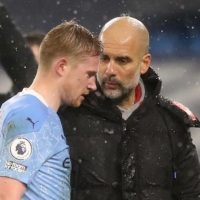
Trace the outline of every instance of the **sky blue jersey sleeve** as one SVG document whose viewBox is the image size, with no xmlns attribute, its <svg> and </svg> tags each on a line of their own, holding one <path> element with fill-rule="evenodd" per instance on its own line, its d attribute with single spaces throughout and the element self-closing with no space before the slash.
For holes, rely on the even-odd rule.
<svg viewBox="0 0 200 200">
<path fill-rule="evenodd" d="M 69 199 L 70 193 L 70 175 L 71 165 L 69 155 L 69 148 L 66 141 L 59 118 L 53 110 L 46 108 L 37 105 L 32 111 L 30 107 L 20 110 L 14 109 L 8 113 L 4 113 L 4 119 L 2 124 L 0 142 L 0 176 L 4 176 L 13 178 L 28 185 L 24 196 L 29 195 L 33 196 L 37 199 L 41 199 L 45 196 L 50 199 L 55 195 L 55 199 Z"/>
</svg>

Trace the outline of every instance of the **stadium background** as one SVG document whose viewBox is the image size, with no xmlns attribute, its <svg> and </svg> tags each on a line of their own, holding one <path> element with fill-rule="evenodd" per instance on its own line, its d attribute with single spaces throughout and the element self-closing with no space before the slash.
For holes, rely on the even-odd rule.
<svg viewBox="0 0 200 200">
<path fill-rule="evenodd" d="M 200 68 L 199 64 L 200 60 L 200 0 L 191 0 L 193 1 L 183 0 L 132 0 L 50 0 L 0 0 L 6 7 L 12 17 L 13 21 L 23 34 L 33 31 L 42 31 L 46 33 L 52 28 L 65 20 L 76 18 L 80 24 L 86 27 L 97 35 L 104 24 L 109 20 L 122 14 L 127 14 L 140 20 L 146 25 L 150 33 L 150 52 L 152 55 L 152 62 L 151 66 L 158 72 L 163 82 L 163 88 L 162 93 L 163 95 L 181 102 L 196 114 L 200 119 Z M 1 81 L 0 90 L 0 94 L 9 90 L 12 84 L 11 81 L 1 67 L 0 69 L 0 77 Z M 200 129 L 192 129 L 192 134 L 193 140 L 197 148 L 200 157 Z"/>
</svg>

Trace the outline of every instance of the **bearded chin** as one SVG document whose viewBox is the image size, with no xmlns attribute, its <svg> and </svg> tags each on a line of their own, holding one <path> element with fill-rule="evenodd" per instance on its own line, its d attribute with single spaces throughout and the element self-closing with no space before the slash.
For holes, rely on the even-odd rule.
<svg viewBox="0 0 200 200">
<path fill-rule="evenodd" d="M 128 100 L 130 97 L 136 86 L 132 87 L 134 86 L 126 88 L 125 88 L 120 85 L 119 84 L 119 88 L 116 90 L 110 90 L 106 89 L 103 85 L 102 89 L 105 96 L 110 99 L 116 104 L 120 103 L 125 100 Z"/>
<path fill-rule="evenodd" d="M 113 78 L 112 81 L 116 83 L 118 87 L 118 88 L 113 90 L 111 89 L 107 89 L 105 86 L 107 80 L 109 80 L 111 79 L 107 77 L 100 80 L 98 76 L 97 79 L 102 90 L 102 91 L 106 97 L 110 99 L 117 104 L 122 102 L 123 101 L 129 100 L 129 99 L 133 93 L 133 92 L 138 84 L 139 82 L 140 76 L 141 75 L 136 73 L 135 76 L 132 81 L 123 85 L 122 83 L 117 80 Z"/>
</svg>

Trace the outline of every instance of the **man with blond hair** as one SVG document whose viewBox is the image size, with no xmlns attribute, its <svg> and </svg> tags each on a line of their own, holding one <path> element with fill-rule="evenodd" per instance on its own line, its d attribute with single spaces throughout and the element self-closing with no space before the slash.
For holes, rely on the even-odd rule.
<svg viewBox="0 0 200 200">
<path fill-rule="evenodd" d="M 95 75 L 98 69 L 99 57 L 102 51 L 102 46 L 98 39 L 91 34 L 87 29 L 81 26 L 74 21 L 64 22 L 51 30 L 45 37 L 40 48 L 40 54 L 38 70 L 35 79 L 31 85 L 3 104 L 0 111 L 0 200 L 10 199 L 15 200 L 48 200 L 52 199 L 59 200 L 70 200 L 70 178 L 71 164 L 69 154 L 69 150 L 57 112 L 60 106 L 64 104 L 75 107 L 79 107 L 85 97 L 91 91 L 96 89 L 95 80 Z"/>
<path fill-rule="evenodd" d="M 70 155 L 72 162 L 72 200 L 191 200 L 200 199 L 200 168 L 196 150 L 191 140 L 189 127 L 200 127 L 200 122 L 191 111 L 180 104 L 174 101 L 164 98 L 160 94 L 161 86 L 161 82 L 159 77 L 150 66 L 151 56 L 149 53 L 149 33 L 143 23 L 136 19 L 128 16 L 121 16 L 113 19 L 106 24 L 101 31 L 99 37 L 104 47 L 104 51 L 102 56 L 97 75 L 98 85 L 98 91 L 90 94 L 78 109 L 68 108 L 61 114 L 61 119 L 63 126 L 70 148 Z"/>
</svg>

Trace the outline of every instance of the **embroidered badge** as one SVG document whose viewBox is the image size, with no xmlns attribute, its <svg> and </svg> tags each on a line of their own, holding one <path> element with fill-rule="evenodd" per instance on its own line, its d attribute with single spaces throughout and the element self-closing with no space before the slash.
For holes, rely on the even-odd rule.
<svg viewBox="0 0 200 200">
<path fill-rule="evenodd" d="M 19 160 L 26 160 L 31 156 L 32 152 L 32 146 L 30 142 L 30 141 L 25 138 L 16 138 L 16 140 L 15 138 L 11 144 L 10 149 L 11 155 L 15 158 Z"/>
<path fill-rule="evenodd" d="M 67 158 L 63 161 L 63 167 L 69 169 L 70 169 L 71 165 L 70 160 L 71 159 Z"/>
<path fill-rule="evenodd" d="M 9 169 L 15 171 L 25 174 L 27 170 L 27 166 L 22 165 L 14 162 L 12 161 L 6 161 L 5 165 L 5 169 Z"/>
</svg>

